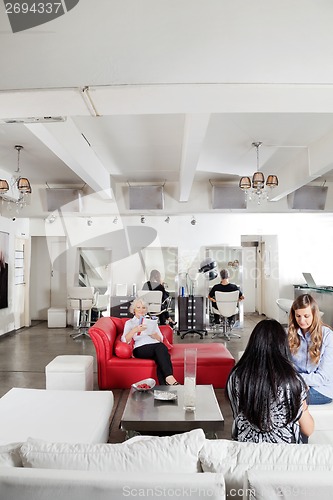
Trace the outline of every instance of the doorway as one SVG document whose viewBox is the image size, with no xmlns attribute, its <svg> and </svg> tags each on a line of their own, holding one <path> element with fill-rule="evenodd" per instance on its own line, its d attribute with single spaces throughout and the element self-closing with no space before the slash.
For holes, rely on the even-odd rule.
<svg viewBox="0 0 333 500">
<path fill-rule="evenodd" d="M 279 296 L 279 267 L 278 244 L 278 239 L 277 235 L 241 235 L 241 243 L 243 250 L 243 272 L 244 294 L 246 298 L 244 302 L 244 308 L 245 312 L 256 312 L 261 315 L 263 314 L 269 317 L 278 319 L 277 314 L 276 300 Z"/>
</svg>

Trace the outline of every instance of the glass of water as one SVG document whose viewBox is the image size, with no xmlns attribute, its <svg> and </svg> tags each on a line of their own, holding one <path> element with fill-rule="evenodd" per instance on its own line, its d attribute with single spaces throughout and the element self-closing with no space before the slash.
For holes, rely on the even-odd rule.
<svg viewBox="0 0 333 500">
<path fill-rule="evenodd" d="M 184 411 L 195 411 L 196 401 L 196 378 L 197 356 L 197 348 L 189 348 L 184 350 Z"/>
</svg>

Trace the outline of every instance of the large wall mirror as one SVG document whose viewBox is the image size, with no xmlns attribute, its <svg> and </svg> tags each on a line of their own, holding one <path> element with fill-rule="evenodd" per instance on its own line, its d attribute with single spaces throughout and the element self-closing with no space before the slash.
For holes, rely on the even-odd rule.
<svg viewBox="0 0 333 500">
<path fill-rule="evenodd" d="M 110 292 L 111 286 L 111 270 L 112 254 L 111 250 L 101 248 L 79 247 L 78 252 L 79 267 L 78 282 L 78 286 L 93 286 L 100 295 L 103 295 Z"/>
<path fill-rule="evenodd" d="M 243 272 L 242 261 L 242 253 L 243 249 L 240 247 L 236 247 L 223 246 L 219 247 L 212 247 L 206 248 L 206 255 L 216 261 L 217 265 L 217 270 L 219 274 L 221 269 L 228 269 L 230 277 L 230 282 L 234 283 L 242 289 Z M 209 284 L 210 287 L 220 282 L 220 276 L 218 273 L 218 277 L 211 281 Z"/>
<path fill-rule="evenodd" d="M 142 250 L 142 257 L 144 268 L 144 272 L 145 274 L 143 282 L 146 282 L 149 278 L 151 270 L 156 269 L 160 271 L 162 280 L 165 287 L 171 298 L 170 309 L 169 311 L 172 317 L 177 321 L 178 317 L 177 305 L 175 300 L 176 290 L 176 285 L 178 273 L 178 248 L 174 247 L 170 247 L 152 248 L 148 247 Z M 140 283 L 140 288 L 142 288 L 143 283 Z"/>
<path fill-rule="evenodd" d="M 178 249 L 174 247 L 148 248 L 142 249 L 142 257 L 144 265 L 145 273 L 144 281 L 148 281 L 151 270 L 156 269 L 160 271 L 164 285 L 168 292 L 174 294 L 175 290 L 175 284 L 178 271 Z"/>
</svg>

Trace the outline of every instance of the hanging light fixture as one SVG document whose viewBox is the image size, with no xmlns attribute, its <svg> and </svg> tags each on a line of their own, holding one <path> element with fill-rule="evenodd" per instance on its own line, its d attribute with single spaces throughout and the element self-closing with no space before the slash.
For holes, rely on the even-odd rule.
<svg viewBox="0 0 333 500">
<path fill-rule="evenodd" d="M 11 203 L 16 204 L 17 208 L 22 208 L 27 204 L 26 195 L 31 193 L 32 191 L 30 183 L 28 179 L 20 176 L 20 153 L 24 146 L 18 145 L 14 145 L 17 152 L 17 168 L 13 176 L 10 181 L 10 185 L 5 179 L 0 179 L 0 195 L 1 199 L 9 204 L 9 208 Z M 11 190 L 12 197 L 4 196 Z"/>
<path fill-rule="evenodd" d="M 256 148 L 257 160 L 257 171 L 252 175 L 252 182 L 249 176 L 241 177 L 239 183 L 239 187 L 245 191 L 248 200 L 257 199 L 259 205 L 262 200 L 268 200 L 268 193 L 265 189 L 265 178 L 263 173 L 259 169 L 259 148 L 262 144 L 262 142 L 253 142 L 252 145 Z M 266 182 L 266 186 L 271 189 L 278 186 L 278 177 L 275 175 L 269 175 Z"/>
<path fill-rule="evenodd" d="M 15 181 L 18 191 L 22 194 L 28 193 L 30 194 L 32 192 L 30 183 L 28 179 L 24 177 L 21 177 L 20 172 L 20 153 L 24 146 L 16 145 L 15 148 L 16 149 L 18 154 L 17 163 L 17 170 L 14 172 L 17 174 L 14 178 L 14 183 Z"/>
</svg>

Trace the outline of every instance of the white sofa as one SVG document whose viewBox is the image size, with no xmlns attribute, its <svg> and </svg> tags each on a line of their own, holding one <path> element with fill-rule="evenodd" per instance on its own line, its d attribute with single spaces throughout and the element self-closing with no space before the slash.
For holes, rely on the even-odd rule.
<svg viewBox="0 0 333 500">
<path fill-rule="evenodd" d="M 333 405 L 310 407 L 316 422 L 316 431 L 309 445 L 297 445 L 240 443 L 228 440 L 207 440 L 201 429 L 168 437 L 156 437 L 140 436 L 119 444 L 106 444 L 108 428 L 114 397 L 110 391 L 50 391 L 30 389 L 13 389 L 0 399 L 0 500 L 122 500 L 128 496 L 156 498 L 167 497 L 189 497 L 193 500 L 208 498 L 212 500 L 232 499 L 270 500 L 279 499 L 298 500 L 331 499 L 333 487 L 333 441 L 332 437 Z"/>
<path fill-rule="evenodd" d="M 56 390 L 33 389 L 23 388 L 13 388 L 0 398 L 0 444 L 25 441 L 29 437 L 36 437 L 50 441 L 98 443 L 108 442 L 110 421 L 114 400 L 113 393 L 109 391 Z"/>
<path fill-rule="evenodd" d="M 260 500 L 288 499 L 297 500 L 330 499 L 333 485 L 333 445 L 299 445 L 239 443 L 227 440 L 207 440 L 202 430 L 198 429 L 190 432 L 168 437 L 137 437 L 120 444 L 90 444 L 52 443 L 31 439 L 26 442 L 0 446 L 0 500 L 96 500 L 123 499 L 127 497 L 147 497 L 151 498 L 172 497 L 189 497 L 193 500 L 206 498 L 220 500 L 232 498 L 238 500 L 248 498 Z M 314 488 L 310 480 L 311 476 L 318 486 Z M 322 481 L 319 485 L 316 480 L 317 474 Z"/>
<path fill-rule="evenodd" d="M 246 481 L 244 486 L 245 498 L 251 500 L 293 500 L 297 499 L 308 500 L 313 500 L 317 499 L 324 500 L 332 500 L 332 472 L 319 470 L 311 471 L 298 471 L 295 482 L 295 471 L 274 471 L 274 474 L 269 474 L 264 470 L 251 470 L 246 473 Z"/>
<path fill-rule="evenodd" d="M 206 440 L 202 430 L 198 429 L 187 433 L 168 437 L 136 437 L 119 444 L 86 444 L 52 443 L 31 439 L 22 444 L 14 444 L 0 447 L 0 500 L 111 500 L 122 500 L 126 497 L 147 497 L 151 498 L 170 497 L 189 497 L 193 500 L 208 498 L 212 500 L 220 500 L 225 498 L 224 481 L 220 474 L 200 474 L 199 453 Z"/>
</svg>

